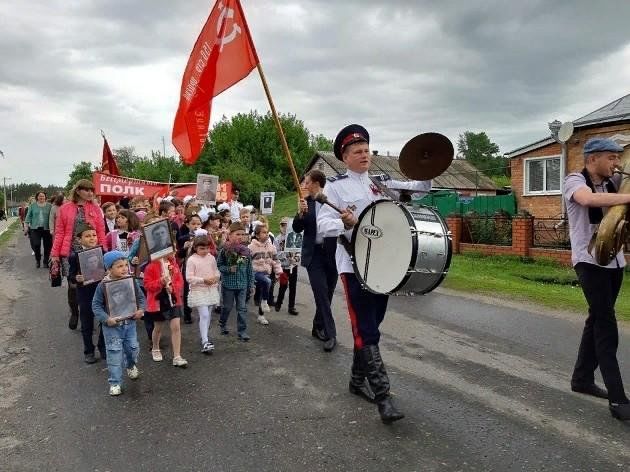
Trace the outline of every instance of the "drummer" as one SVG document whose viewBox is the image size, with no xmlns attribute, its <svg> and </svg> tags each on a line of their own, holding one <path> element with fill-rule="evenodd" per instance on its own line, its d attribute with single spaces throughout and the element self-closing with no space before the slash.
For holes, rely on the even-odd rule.
<svg viewBox="0 0 630 472">
<path fill-rule="evenodd" d="M 329 202 L 344 211 L 340 214 L 328 205 L 322 205 L 317 216 L 318 230 L 325 237 L 340 236 L 336 252 L 336 263 L 344 288 L 354 340 L 354 353 L 349 388 L 350 392 L 377 404 L 381 420 L 388 424 L 405 417 L 392 403 L 389 379 L 379 351 L 380 325 L 384 318 L 389 296 L 372 293 L 363 288 L 354 273 L 348 250 L 345 246 L 349 243 L 353 227 L 358 223 L 357 216 L 371 203 L 377 200 L 388 198 L 381 186 L 426 193 L 431 189 L 431 181 L 405 181 L 387 180 L 378 183 L 372 180 L 368 173 L 371 163 L 371 155 L 369 147 L 369 134 L 365 128 L 354 123 L 342 129 L 338 134 L 334 142 L 334 152 L 336 157 L 346 163 L 347 173 L 330 178 L 324 190 Z"/>
</svg>

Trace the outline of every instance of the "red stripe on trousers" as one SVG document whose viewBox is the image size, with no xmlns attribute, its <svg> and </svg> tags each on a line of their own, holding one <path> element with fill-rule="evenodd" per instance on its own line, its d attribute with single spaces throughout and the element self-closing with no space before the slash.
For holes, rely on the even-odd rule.
<svg viewBox="0 0 630 472">
<path fill-rule="evenodd" d="M 349 292 L 346 279 L 346 275 L 342 273 L 340 275 L 344 288 L 344 293 L 348 309 L 349 319 L 350 319 L 353 336 L 354 340 L 354 348 L 358 350 L 364 346 L 363 340 L 360 334 L 357 321 L 357 316 L 349 297 Z"/>
</svg>

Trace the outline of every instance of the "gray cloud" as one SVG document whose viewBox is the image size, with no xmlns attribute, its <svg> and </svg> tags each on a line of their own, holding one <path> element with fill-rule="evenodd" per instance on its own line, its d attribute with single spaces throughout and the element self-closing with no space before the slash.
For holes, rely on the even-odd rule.
<svg viewBox="0 0 630 472">
<path fill-rule="evenodd" d="M 630 45 L 626 24 L 630 3 L 611 0 L 542 2 L 458 1 L 351 0 L 343 2 L 316 0 L 293 2 L 241 0 L 278 109 L 296 114 L 312 131 L 333 137 L 338 129 L 349 122 L 363 122 L 371 132 L 375 149 L 397 153 L 405 142 L 420 131 L 441 131 L 454 140 L 465 130 L 483 130 L 506 151 L 545 136 L 547 122 L 555 118 L 574 119 L 630 91 Z M 161 0 L 68 2 L 39 0 L 22 5 L 0 5 L 0 57 L 4 58 L 0 73 L 0 147 L 8 157 L 0 163 L 0 170 L 18 180 L 35 180 L 44 183 L 64 183 L 73 163 L 82 160 L 100 161 L 100 130 L 105 128 L 113 147 L 134 146 L 141 155 L 161 147 L 161 136 L 169 138 L 185 62 L 212 5 L 206 0 L 176 2 Z M 213 119 L 254 108 L 264 113 L 269 109 L 255 74 L 214 100 Z"/>
</svg>

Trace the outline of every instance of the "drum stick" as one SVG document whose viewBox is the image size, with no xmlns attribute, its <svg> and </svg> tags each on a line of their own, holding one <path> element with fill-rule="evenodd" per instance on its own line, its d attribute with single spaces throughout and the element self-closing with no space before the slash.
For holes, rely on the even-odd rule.
<svg viewBox="0 0 630 472">
<path fill-rule="evenodd" d="M 343 211 L 341 210 L 336 206 L 328 201 L 327 196 L 322 193 L 320 193 L 316 195 L 314 199 L 315 201 L 320 203 L 321 204 L 325 204 L 329 206 L 341 214 Z"/>
</svg>

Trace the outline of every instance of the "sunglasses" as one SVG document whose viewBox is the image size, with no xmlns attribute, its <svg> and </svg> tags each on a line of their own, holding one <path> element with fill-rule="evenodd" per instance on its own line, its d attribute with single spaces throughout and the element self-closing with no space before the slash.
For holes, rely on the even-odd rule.
<svg viewBox="0 0 630 472">
<path fill-rule="evenodd" d="M 287 223 L 281 223 L 280 226 L 287 226 Z"/>
</svg>

